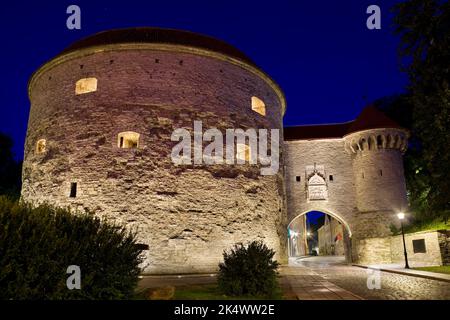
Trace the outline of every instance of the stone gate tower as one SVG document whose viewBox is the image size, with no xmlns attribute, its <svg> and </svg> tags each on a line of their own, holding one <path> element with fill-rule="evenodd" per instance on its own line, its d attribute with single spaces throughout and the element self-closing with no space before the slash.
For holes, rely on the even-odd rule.
<svg viewBox="0 0 450 320">
<path fill-rule="evenodd" d="M 354 222 L 355 226 L 353 256 L 353 260 L 369 263 L 390 262 L 390 250 L 386 249 L 382 238 L 391 235 L 390 225 L 398 226 L 398 220 L 395 213 L 406 211 L 408 205 L 406 195 L 406 187 L 404 178 L 403 155 L 407 148 L 408 132 L 377 111 L 372 106 L 364 110 L 357 121 L 349 128 L 349 134 L 344 137 L 345 149 L 352 157 L 352 168 L 355 186 L 356 205 L 358 214 Z M 376 248 L 382 248 L 378 252 Z"/>
<path fill-rule="evenodd" d="M 407 147 L 408 132 L 386 116 L 372 105 L 365 108 L 356 120 L 345 123 L 324 125 L 285 127 L 286 181 L 289 229 L 301 224 L 297 220 L 305 219 L 305 214 L 311 211 L 321 211 L 330 215 L 339 221 L 343 226 L 344 233 L 343 238 L 347 261 L 366 263 L 391 263 L 390 243 L 387 236 L 391 235 L 390 225 L 399 225 L 396 213 L 407 209 L 406 189 L 404 175 L 402 155 Z"/>
<path fill-rule="evenodd" d="M 204 129 L 216 128 L 223 132 L 230 128 L 261 128 L 282 130 L 282 119 L 285 109 L 285 99 L 277 84 L 240 51 L 221 41 L 205 36 L 183 31 L 149 28 L 137 28 L 103 32 L 75 43 L 35 72 L 29 83 L 31 106 L 25 149 L 22 198 L 35 203 L 48 202 L 58 206 L 90 211 L 111 221 L 119 222 L 138 232 L 139 241 L 148 247 L 144 268 L 146 273 L 185 273 L 214 271 L 222 257 L 222 252 L 238 242 L 261 239 L 276 251 L 278 260 L 283 261 L 286 254 L 286 219 L 283 172 L 270 176 L 261 176 L 258 165 L 194 165 L 176 166 L 171 160 L 171 151 L 176 142 L 171 141 L 171 133 L 178 128 L 192 129 L 194 120 L 202 121 Z"/>
</svg>

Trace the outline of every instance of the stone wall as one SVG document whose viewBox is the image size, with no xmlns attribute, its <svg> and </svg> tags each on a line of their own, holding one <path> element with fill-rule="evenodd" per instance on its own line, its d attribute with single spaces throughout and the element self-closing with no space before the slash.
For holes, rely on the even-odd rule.
<svg viewBox="0 0 450 320">
<path fill-rule="evenodd" d="M 345 255 L 344 236 L 344 230 L 342 224 L 334 218 L 330 218 L 330 220 L 325 222 L 325 223 L 322 227 L 318 229 L 318 237 L 319 255 Z"/>
<path fill-rule="evenodd" d="M 174 51 L 143 49 L 116 50 L 110 48 L 72 56 L 41 70 L 30 86 L 31 108 L 25 149 L 22 196 L 24 200 L 36 203 L 48 202 L 55 205 L 82 211 L 88 210 L 107 220 L 120 223 L 138 232 L 139 242 L 149 245 L 149 250 L 145 252 L 144 273 L 186 273 L 215 271 L 224 251 L 236 243 L 260 238 L 276 251 L 276 258 L 282 262 L 286 260 L 286 214 L 282 165 L 278 175 L 261 177 L 258 165 L 174 166 L 169 155 L 175 142 L 169 140 L 175 128 L 192 129 L 194 120 L 202 120 L 205 129 L 215 127 L 224 132 L 228 128 L 276 128 L 281 130 L 282 102 L 267 81 L 247 68 L 211 57 Z M 117 146 L 118 133 L 131 130 L 140 134 L 138 149 L 122 149 Z M 98 79 L 98 91 L 75 96 L 75 84 L 80 78 L 94 77 Z M 266 103 L 266 117 L 251 110 L 251 96 L 257 96 Z M 38 139 L 46 139 L 46 152 L 41 154 L 34 152 Z M 77 182 L 77 197 L 69 197 L 71 185 Z"/>
<path fill-rule="evenodd" d="M 345 224 L 353 231 L 351 225 L 357 213 L 353 178 L 352 163 L 350 155 L 345 152 L 343 139 L 327 139 L 325 140 L 311 140 L 285 141 L 286 186 L 288 205 L 288 220 L 291 221 L 297 216 L 313 210 L 321 211 L 327 213 L 336 218 Z M 320 165 L 324 166 L 325 173 L 328 192 L 328 197 L 325 201 L 317 200 L 308 200 L 307 195 L 306 166 Z M 300 181 L 297 181 L 297 177 L 300 177 Z M 332 182 L 330 179 L 330 174 L 332 177 Z"/>
<path fill-rule="evenodd" d="M 405 240 L 407 251 L 409 264 L 411 267 L 428 266 L 433 266 L 442 265 L 441 251 L 440 250 L 437 231 L 425 231 L 421 232 L 405 234 Z M 391 253 L 392 263 L 404 263 L 404 250 L 402 236 L 400 235 L 391 237 Z M 424 239 L 426 252 L 424 253 L 414 253 L 413 240 L 421 240 Z"/>
<path fill-rule="evenodd" d="M 371 238 L 353 241 L 355 242 L 358 241 L 357 245 L 353 245 L 353 253 L 354 261 L 358 263 L 367 265 L 376 264 L 388 264 L 392 262 L 391 253 L 391 240 L 389 236 L 384 238 Z"/>
<path fill-rule="evenodd" d="M 407 250 L 408 260 L 410 267 L 449 265 L 449 256 L 450 230 L 441 230 L 439 231 L 427 231 L 405 234 L 405 241 Z M 402 235 L 388 237 L 364 239 L 360 241 L 360 245 L 355 250 L 354 254 L 358 256 L 358 263 L 365 264 L 404 264 L 405 262 Z M 413 240 L 423 240 L 425 245 L 425 252 L 414 252 Z"/>
<path fill-rule="evenodd" d="M 445 265 L 450 265 L 450 230 L 439 230 L 438 233 L 438 240 L 441 254 L 442 264 Z"/>
<path fill-rule="evenodd" d="M 288 245 L 289 251 L 289 256 L 302 256 L 307 255 L 309 251 L 308 246 L 306 239 L 307 235 L 306 224 L 306 214 L 293 220 L 288 227 L 291 231 Z"/>
</svg>

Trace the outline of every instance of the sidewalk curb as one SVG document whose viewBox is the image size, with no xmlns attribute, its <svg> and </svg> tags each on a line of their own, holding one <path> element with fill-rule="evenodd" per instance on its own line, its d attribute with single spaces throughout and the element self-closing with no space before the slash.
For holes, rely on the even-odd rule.
<svg viewBox="0 0 450 320">
<path fill-rule="evenodd" d="M 186 278 L 191 278 L 210 277 L 215 277 L 217 276 L 217 272 L 213 272 L 211 273 L 205 273 L 185 274 L 140 274 L 139 277 L 140 279 L 147 278 L 171 278 L 175 279 Z"/>
<path fill-rule="evenodd" d="M 369 269 L 378 270 L 385 272 L 393 273 L 415 277 L 423 278 L 433 280 L 441 281 L 450 283 L 450 279 L 446 279 L 434 276 L 432 274 L 428 275 L 422 274 L 417 274 L 393 269 L 377 268 L 369 266 L 354 264 L 351 265 L 361 268 Z"/>
</svg>

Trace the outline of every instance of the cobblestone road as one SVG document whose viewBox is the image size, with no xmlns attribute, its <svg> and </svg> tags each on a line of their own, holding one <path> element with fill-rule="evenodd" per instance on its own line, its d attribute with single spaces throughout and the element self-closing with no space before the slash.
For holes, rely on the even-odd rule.
<svg viewBox="0 0 450 320">
<path fill-rule="evenodd" d="M 446 282 L 415 277 L 385 272 L 381 272 L 381 289 L 368 289 L 367 284 L 368 274 L 366 269 L 337 263 L 318 258 L 310 258 L 296 261 L 292 266 L 297 266 L 300 268 L 307 268 L 318 274 L 326 280 L 365 299 L 409 299 L 407 300 L 419 299 L 430 300 L 428 299 L 450 300 L 450 283 Z"/>
</svg>

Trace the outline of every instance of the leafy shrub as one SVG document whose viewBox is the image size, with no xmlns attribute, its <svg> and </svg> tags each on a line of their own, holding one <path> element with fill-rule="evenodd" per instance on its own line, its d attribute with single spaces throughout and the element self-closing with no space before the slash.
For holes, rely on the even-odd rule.
<svg viewBox="0 0 450 320">
<path fill-rule="evenodd" d="M 136 246 L 135 235 L 116 225 L 110 225 L 88 214 L 73 214 L 68 211 L 44 205 L 34 208 L 27 204 L 15 202 L 4 197 L 0 197 L 0 299 L 122 299 L 131 298 L 138 280 L 141 249 Z M 81 289 L 68 290 L 66 280 L 71 274 L 66 273 L 69 265 L 78 265 L 81 271 Z"/>
<path fill-rule="evenodd" d="M 390 224 L 390 226 L 389 226 L 391 234 L 395 236 L 396 235 L 400 234 L 401 233 L 401 229 L 396 227 L 394 224 Z"/>
<path fill-rule="evenodd" d="M 240 243 L 235 245 L 230 251 L 223 254 L 224 262 L 219 264 L 218 285 L 219 289 L 224 293 L 228 295 L 235 295 L 270 296 L 278 289 L 277 278 L 277 272 L 278 262 L 273 260 L 275 252 L 267 247 L 262 241 L 253 241 L 246 246 Z"/>
</svg>

